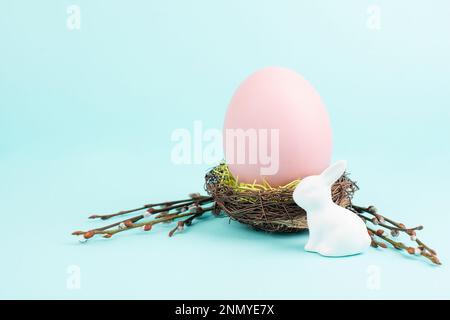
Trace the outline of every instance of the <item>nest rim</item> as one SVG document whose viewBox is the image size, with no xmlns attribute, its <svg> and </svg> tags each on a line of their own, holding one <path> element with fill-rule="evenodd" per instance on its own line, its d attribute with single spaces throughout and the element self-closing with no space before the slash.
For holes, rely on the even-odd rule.
<svg viewBox="0 0 450 320">
<path fill-rule="evenodd" d="M 208 194 L 213 197 L 216 203 L 225 214 L 231 219 L 250 226 L 255 229 L 270 232 L 298 232 L 308 229 L 306 211 L 295 203 L 292 197 L 292 194 L 297 184 L 301 180 L 295 180 L 286 185 L 278 187 L 272 187 L 268 185 L 255 188 L 240 188 L 241 184 L 234 181 L 226 163 L 222 163 L 217 166 L 210 169 L 205 176 L 205 189 Z M 351 201 L 355 192 L 359 189 L 356 183 L 349 178 L 349 174 L 346 172 L 331 186 L 331 192 L 332 200 L 337 204 L 343 207 L 347 208 L 351 205 Z"/>
</svg>

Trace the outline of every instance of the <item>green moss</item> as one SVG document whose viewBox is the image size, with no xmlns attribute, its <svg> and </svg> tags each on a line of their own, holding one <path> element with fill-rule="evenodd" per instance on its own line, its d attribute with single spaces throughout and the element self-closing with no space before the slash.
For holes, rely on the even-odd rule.
<svg viewBox="0 0 450 320">
<path fill-rule="evenodd" d="M 249 183 L 239 182 L 237 177 L 235 178 L 225 163 L 220 164 L 211 171 L 219 178 L 220 183 L 233 188 L 236 192 L 260 191 L 285 190 L 290 190 L 295 188 L 300 181 L 300 179 L 295 180 L 285 185 L 276 187 L 271 186 L 265 179 L 262 184 L 256 183 L 256 179 L 254 183 Z"/>
</svg>

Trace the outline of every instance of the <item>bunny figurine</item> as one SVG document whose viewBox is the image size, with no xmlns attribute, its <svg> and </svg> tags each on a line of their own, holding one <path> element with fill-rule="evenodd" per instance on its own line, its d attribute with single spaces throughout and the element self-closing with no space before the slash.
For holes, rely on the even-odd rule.
<svg viewBox="0 0 450 320">
<path fill-rule="evenodd" d="M 307 212 L 307 219 L 309 231 L 309 238 L 305 247 L 305 251 L 316 252 L 324 256 L 345 256 L 357 254 L 366 250 L 371 245 L 371 240 L 364 222 L 354 213 L 334 203 L 331 196 L 331 187 L 334 182 L 340 178 L 345 171 L 347 165 L 346 161 L 340 160 L 326 169 L 319 175 L 310 176 L 302 179 L 294 191 L 293 196 L 295 202 Z"/>
</svg>

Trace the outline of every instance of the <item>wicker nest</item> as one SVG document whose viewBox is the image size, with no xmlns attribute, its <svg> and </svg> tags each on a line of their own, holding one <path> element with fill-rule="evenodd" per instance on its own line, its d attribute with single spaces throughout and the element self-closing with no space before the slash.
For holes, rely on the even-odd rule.
<svg viewBox="0 0 450 320">
<path fill-rule="evenodd" d="M 208 194 L 212 196 L 220 207 L 230 218 L 251 226 L 257 229 L 272 232 L 297 232 L 307 229 L 306 212 L 293 201 L 292 194 L 299 180 L 294 181 L 284 186 L 276 187 L 272 187 L 266 183 L 262 185 L 256 184 L 248 184 L 238 183 L 233 177 L 225 164 L 221 164 L 208 172 L 205 177 L 205 188 Z M 343 207 L 348 207 L 351 203 L 352 196 L 358 189 L 357 185 L 344 174 L 332 187 L 332 198 L 335 203 Z"/>
</svg>

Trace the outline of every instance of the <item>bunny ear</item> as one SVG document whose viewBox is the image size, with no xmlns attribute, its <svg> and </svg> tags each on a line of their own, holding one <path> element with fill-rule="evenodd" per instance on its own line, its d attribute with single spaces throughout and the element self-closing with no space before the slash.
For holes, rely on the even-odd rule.
<svg viewBox="0 0 450 320">
<path fill-rule="evenodd" d="M 347 161 L 343 160 L 340 160 L 330 166 L 322 172 L 320 176 L 324 179 L 326 183 L 330 186 L 337 180 L 340 178 L 345 171 L 347 166 Z"/>
</svg>

